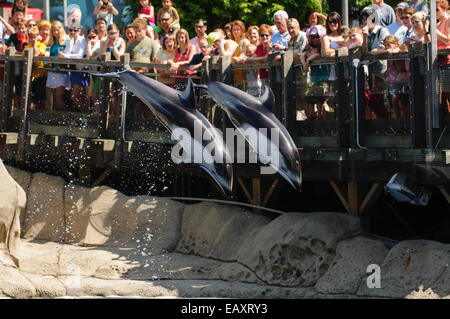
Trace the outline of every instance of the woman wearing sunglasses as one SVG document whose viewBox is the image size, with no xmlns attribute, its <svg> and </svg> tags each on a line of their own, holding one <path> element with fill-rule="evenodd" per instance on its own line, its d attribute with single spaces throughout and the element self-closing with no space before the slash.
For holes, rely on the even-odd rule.
<svg viewBox="0 0 450 319">
<path fill-rule="evenodd" d="M 80 112 L 89 112 L 89 107 L 86 94 L 85 89 L 89 84 L 89 73 L 78 72 L 83 68 L 80 66 L 75 66 L 71 72 L 71 80 L 72 86 L 71 95 L 71 99 L 76 110 Z M 86 41 L 84 36 L 80 34 L 81 24 L 75 23 L 69 26 L 70 38 L 63 52 L 61 51 L 57 53 L 60 58 L 79 59 L 84 58 L 86 53 Z"/>
<path fill-rule="evenodd" d="M 254 62 L 264 62 L 268 61 L 268 54 L 271 48 L 270 41 L 273 32 L 270 26 L 266 24 L 262 24 L 259 28 L 260 36 L 260 42 L 257 47 L 255 52 L 252 56 L 248 57 L 241 57 L 239 62 L 247 62 L 245 63 Z M 266 68 L 259 68 L 259 74 L 261 81 L 262 79 L 263 85 L 267 84 L 269 76 L 268 69 Z"/>
<path fill-rule="evenodd" d="M 119 29 L 117 25 L 113 23 L 108 26 L 107 31 L 107 40 L 101 41 L 100 46 L 99 54 L 101 57 L 103 53 L 107 52 L 111 52 L 111 60 L 120 60 L 120 56 L 124 54 L 125 50 L 125 42 L 120 35 Z M 118 93 L 120 89 L 118 82 L 112 82 L 110 92 L 110 103 L 109 114 L 114 116 L 117 112 L 118 100 Z M 111 71 L 119 71 L 117 69 Z"/>
</svg>

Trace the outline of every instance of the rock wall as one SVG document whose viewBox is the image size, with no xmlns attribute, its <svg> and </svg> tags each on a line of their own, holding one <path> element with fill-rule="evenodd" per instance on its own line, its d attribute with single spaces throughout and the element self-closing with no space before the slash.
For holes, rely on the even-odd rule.
<svg viewBox="0 0 450 319">
<path fill-rule="evenodd" d="M 18 260 L 17 256 L 20 249 L 20 212 L 25 208 L 26 200 L 26 194 L 22 188 L 9 174 L 1 159 L 0 160 L 0 242 L 0 259 L 6 263 L 12 262 L 17 265 L 18 264 Z"/>
<path fill-rule="evenodd" d="M 21 220 L 24 238 L 19 270 L 4 265 L 0 258 L 0 295 L 19 297 L 41 297 L 99 295 L 147 296 L 174 295 L 189 297 L 247 297 L 329 298 L 342 296 L 352 298 L 433 298 L 450 296 L 450 245 L 429 241 L 403 241 L 389 250 L 382 242 L 365 237 L 358 218 L 346 214 L 326 212 L 314 213 L 292 213 L 281 215 L 273 220 L 237 207 L 206 203 L 188 205 L 164 198 L 145 196 L 128 197 L 113 189 L 103 186 L 90 189 L 65 183 L 61 178 L 24 172 L 8 167 L 9 172 L 28 193 L 29 200 Z M 369 288 L 367 284 L 372 275 L 368 270 L 369 265 L 380 266 L 380 288 Z M 16 278 L 14 284 L 8 278 Z"/>
</svg>

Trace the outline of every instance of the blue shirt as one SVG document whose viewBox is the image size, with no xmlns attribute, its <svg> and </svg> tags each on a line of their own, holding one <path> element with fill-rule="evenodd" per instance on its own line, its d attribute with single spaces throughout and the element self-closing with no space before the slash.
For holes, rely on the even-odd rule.
<svg viewBox="0 0 450 319">
<path fill-rule="evenodd" d="M 278 44 L 283 46 L 287 48 L 288 47 L 288 43 L 290 40 L 290 36 L 288 32 L 287 32 L 283 35 L 279 32 L 277 32 L 273 34 L 271 38 L 270 43 L 274 44 Z M 274 49 L 273 51 L 275 51 Z"/>
<path fill-rule="evenodd" d="M 387 27 L 388 30 L 390 35 L 394 35 L 399 41 L 401 45 L 402 44 L 405 42 L 407 33 L 408 32 L 408 28 L 405 26 L 396 22 L 393 23 L 388 26 Z"/>
</svg>

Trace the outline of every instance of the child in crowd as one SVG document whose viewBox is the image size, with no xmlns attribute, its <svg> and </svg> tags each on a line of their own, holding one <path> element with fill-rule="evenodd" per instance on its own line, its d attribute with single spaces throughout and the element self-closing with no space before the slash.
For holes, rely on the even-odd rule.
<svg viewBox="0 0 450 319">
<path fill-rule="evenodd" d="M 89 59 L 93 59 L 95 60 L 99 58 L 100 42 L 98 38 L 98 31 L 92 28 L 87 31 L 87 35 L 86 58 Z M 91 98 L 91 108 L 94 112 L 98 112 L 97 102 L 98 100 L 100 89 L 100 78 L 94 75 L 91 79 L 88 90 L 89 94 Z M 95 67 L 90 67 L 91 71 Z"/>
<path fill-rule="evenodd" d="M 199 39 L 199 44 L 200 52 L 195 54 L 192 59 L 189 63 L 189 69 L 187 72 L 188 75 L 191 75 L 197 73 L 197 71 L 201 69 L 203 61 L 210 58 L 210 48 L 208 48 L 208 42 L 207 38 L 203 38 Z"/>
<path fill-rule="evenodd" d="M 307 30 L 310 32 L 307 35 L 308 39 L 308 43 L 305 47 L 303 51 L 303 55 L 300 56 L 300 60 L 302 64 L 305 74 L 310 71 L 309 65 L 310 61 L 319 57 L 320 57 L 320 50 L 321 46 L 320 41 L 322 37 L 319 33 L 319 29 L 314 26 Z"/>
<path fill-rule="evenodd" d="M 348 26 L 344 25 L 342 25 L 339 30 L 339 35 L 345 40 L 343 41 L 347 41 L 350 35 L 351 30 Z"/>
<path fill-rule="evenodd" d="M 147 28 L 147 35 L 148 37 L 153 39 L 153 28 L 156 27 L 155 23 L 155 19 L 154 8 L 150 2 L 150 0 L 139 0 L 138 3 L 138 18 L 141 18 L 146 19 L 148 25 Z"/>
<path fill-rule="evenodd" d="M 44 109 L 46 96 L 45 85 L 47 78 L 47 73 L 45 69 L 43 69 L 44 65 L 43 62 L 35 62 L 33 65 L 32 77 L 31 88 L 31 108 Z M 34 56 L 44 56 L 45 54 L 47 45 L 43 42 L 39 41 L 40 36 L 39 34 L 39 30 L 37 27 L 33 27 L 28 30 L 29 44 L 24 47 L 24 49 L 33 48 Z"/>
<path fill-rule="evenodd" d="M 24 19 L 19 19 L 16 23 L 17 32 L 11 35 L 8 41 L 8 46 L 14 46 L 17 53 L 22 53 L 25 47 L 28 43 L 28 37 L 26 25 Z M 22 63 L 16 61 L 14 69 L 14 86 L 15 90 L 14 99 L 14 107 L 18 110 L 20 101 L 22 83 Z"/>
<path fill-rule="evenodd" d="M 113 23 L 113 16 L 118 14 L 119 13 L 112 3 L 111 0 L 99 0 L 98 2 L 98 6 L 94 9 L 94 13 L 96 16 L 96 18 L 104 18 L 108 27 L 110 25 Z"/>
<path fill-rule="evenodd" d="M 172 0 L 162 0 L 162 8 L 159 9 L 157 13 L 157 23 L 160 28 L 163 28 L 161 21 L 162 14 L 165 12 L 169 13 L 172 18 L 172 21 L 170 25 L 169 29 L 180 29 L 180 23 L 179 25 L 180 20 L 179 15 L 177 10 L 172 6 L 173 4 Z"/>
<path fill-rule="evenodd" d="M 256 69 L 247 69 L 245 73 L 246 75 L 246 79 L 247 83 L 248 93 L 256 97 L 257 97 L 261 96 L 262 92 L 262 82 L 260 76 L 259 70 L 255 68 Z M 246 57 L 250 57 L 254 55 L 256 51 L 257 47 L 257 46 L 253 44 L 248 44 L 250 45 L 247 45 L 245 53 Z"/>
<path fill-rule="evenodd" d="M 409 108 L 407 104 L 407 98 L 404 96 L 409 94 L 409 62 L 403 58 L 399 60 L 388 60 L 387 65 L 387 69 L 384 75 L 385 82 L 388 84 L 389 95 L 392 105 L 394 113 L 393 118 L 405 118 L 409 117 Z M 392 54 L 400 52 L 400 43 L 397 37 L 390 35 L 384 39 L 383 43 L 385 48 L 384 51 Z"/>
</svg>

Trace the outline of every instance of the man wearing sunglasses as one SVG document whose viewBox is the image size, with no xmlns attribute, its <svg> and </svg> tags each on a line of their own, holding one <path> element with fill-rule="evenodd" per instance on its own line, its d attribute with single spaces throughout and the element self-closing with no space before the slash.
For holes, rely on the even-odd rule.
<svg viewBox="0 0 450 319">
<path fill-rule="evenodd" d="M 402 18 L 403 14 L 403 10 L 409 6 L 406 2 L 399 2 L 395 10 L 396 17 L 396 21 L 388 26 L 387 27 L 388 30 L 390 35 L 394 35 L 399 41 L 401 45 L 405 42 L 407 31 L 408 33 L 408 29 L 403 23 Z"/>
<path fill-rule="evenodd" d="M 203 19 L 199 19 L 195 21 L 195 31 L 197 35 L 197 36 L 193 38 L 188 42 L 191 44 L 195 46 L 196 48 L 196 52 L 201 52 L 199 44 L 199 40 L 204 38 L 207 39 L 206 31 L 207 29 L 207 21 Z"/>
<path fill-rule="evenodd" d="M 155 40 L 156 40 L 160 43 L 166 34 L 172 34 L 177 30 L 173 27 L 170 27 L 172 23 L 173 20 L 169 12 L 163 12 L 160 19 L 161 25 L 154 28 L 155 36 Z"/>
</svg>

